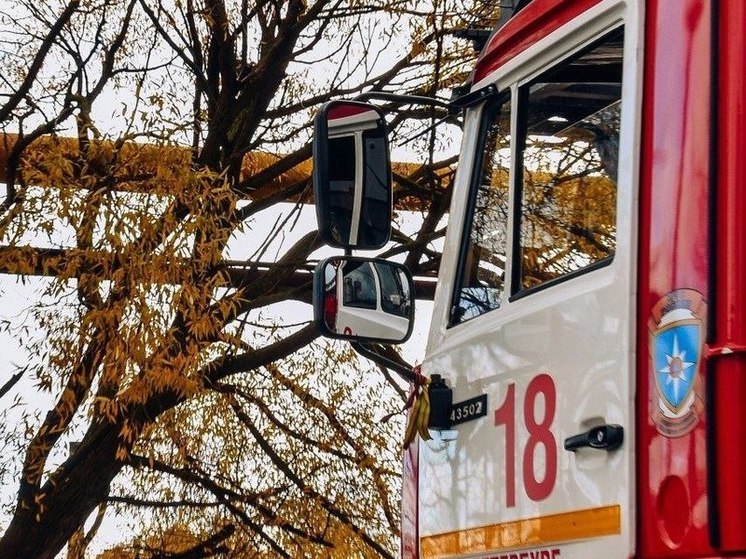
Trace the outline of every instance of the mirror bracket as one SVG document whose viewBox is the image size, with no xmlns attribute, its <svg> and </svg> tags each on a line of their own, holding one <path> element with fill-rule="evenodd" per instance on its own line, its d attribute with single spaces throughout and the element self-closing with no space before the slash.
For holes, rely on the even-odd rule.
<svg viewBox="0 0 746 559">
<path fill-rule="evenodd" d="M 362 93 L 354 98 L 355 101 L 366 102 L 369 100 L 389 101 L 401 105 L 414 105 L 439 106 L 443 108 L 450 109 L 452 104 L 449 101 L 435 97 L 422 96 L 418 95 L 399 94 L 387 92 L 373 91 Z"/>
<path fill-rule="evenodd" d="M 453 100 L 449 105 L 450 109 L 456 112 L 458 112 L 481 102 L 490 97 L 497 94 L 498 90 L 496 84 L 491 84 L 485 87 L 462 95 Z"/>
<path fill-rule="evenodd" d="M 359 341 L 350 341 L 352 348 L 359 354 L 386 368 L 393 370 L 410 383 L 415 383 L 417 378 L 411 367 L 407 367 L 385 356 L 374 351 Z"/>
<path fill-rule="evenodd" d="M 355 97 L 354 100 L 364 102 L 371 100 L 389 101 L 398 105 L 422 105 L 446 108 L 450 114 L 456 114 L 467 108 L 479 103 L 488 97 L 497 94 L 498 90 L 496 84 L 491 84 L 487 86 L 474 91 L 461 94 L 449 101 L 435 97 L 391 93 L 387 92 L 365 92 Z"/>
</svg>

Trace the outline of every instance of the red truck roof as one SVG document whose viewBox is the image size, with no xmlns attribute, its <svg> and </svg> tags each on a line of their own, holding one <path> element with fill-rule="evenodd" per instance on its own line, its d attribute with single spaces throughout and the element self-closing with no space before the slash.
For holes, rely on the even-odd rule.
<svg viewBox="0 0 746 559">
<path fill-rule="evenodd" d="M 600 2 L 600 0 L 534 0 L 519 12 L 491 37 L 478 60 L 474 71 L 473 84 L 478 82 L 531 45 L 557 29 L 561 26 Z"/>
</svg>

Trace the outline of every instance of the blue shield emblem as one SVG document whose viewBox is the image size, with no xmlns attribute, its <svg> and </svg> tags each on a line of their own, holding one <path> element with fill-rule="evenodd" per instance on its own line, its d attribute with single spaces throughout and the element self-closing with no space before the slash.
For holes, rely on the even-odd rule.
<svg viewBox="0 0 746 559">
<path fill-rule="evenodd" d="M 692 391 L 699 366 L 701 346 L 701 324 L 698 320 L 673 323 L 654 333 L 652 341 L 652 349 L 654 373 L 661 400 L 672 413 L 677 414 L 686 403 Z"/>
</svg>

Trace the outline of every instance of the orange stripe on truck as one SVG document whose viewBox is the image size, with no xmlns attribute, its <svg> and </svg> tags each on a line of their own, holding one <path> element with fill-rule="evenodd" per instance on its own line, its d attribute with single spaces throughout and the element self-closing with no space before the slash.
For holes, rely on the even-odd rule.
<svg viewBox="0 0 746 559">
<path fill-rule="evenodd" d="M 573 511 L 527 519 L 506 522 L 423 537 L 420 540 L 422 559 L 446 559 L 465 554 L 499 551 L 514 548 L 536 547 L 551 544 L 604 536 L 621 534 L 621 513 L 619 504 L 602 507 Z"/>
</svg>

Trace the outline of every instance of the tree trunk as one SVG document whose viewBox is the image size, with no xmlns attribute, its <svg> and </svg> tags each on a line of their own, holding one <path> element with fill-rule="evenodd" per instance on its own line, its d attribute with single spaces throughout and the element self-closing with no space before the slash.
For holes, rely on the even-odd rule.
<svg viewBox="0 0 746 559">
<path fill-rule="evenodd" d="M 115 458 L 118 442 L 116 425 L 108 423 L 98 423 L 89 430 L 79 450 L 68 462 L 75 462 L 64 477 L 56 481 L 56 485 L 46 484 L 43 489 L 49 492 L 41 502 L 41 507 L 32 503 L 19 503 L 10 524 L 0 540 L 0 557 L 18 559 L 53 559 L 62 549 L 69 539 L 95 509 L 108 495 L 110 483 L 125 464 Z"/>
</svg>

